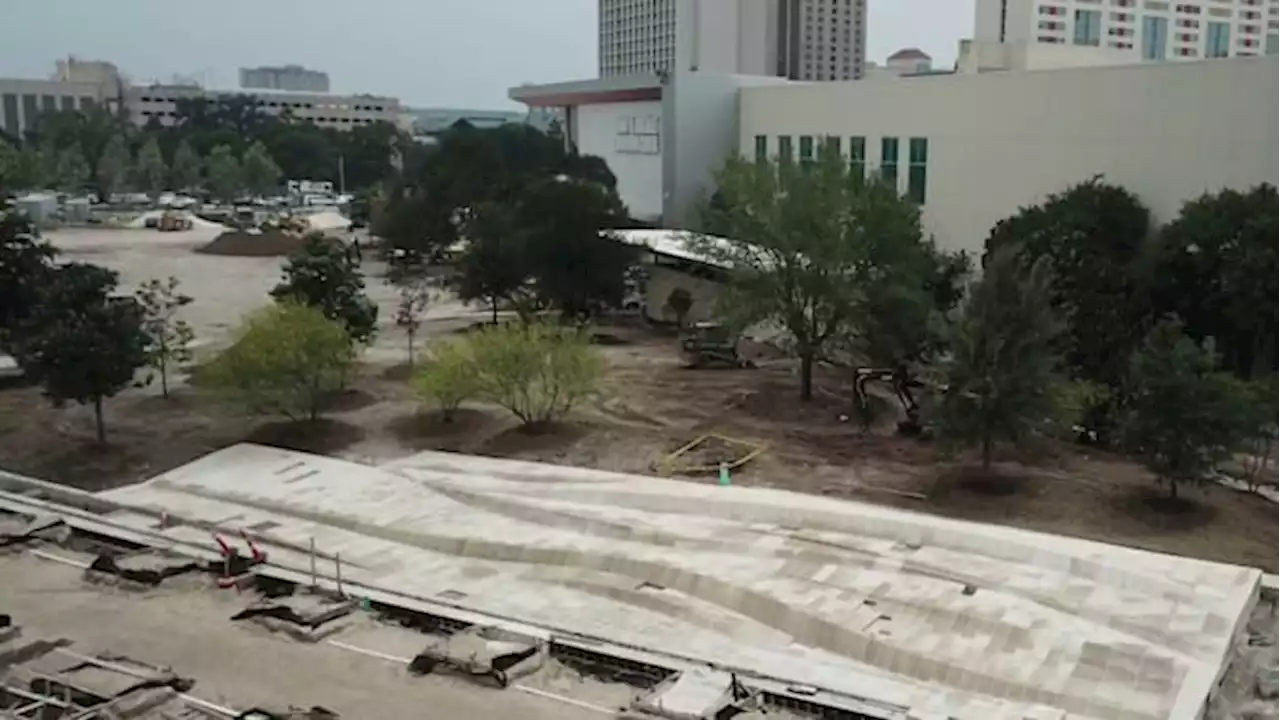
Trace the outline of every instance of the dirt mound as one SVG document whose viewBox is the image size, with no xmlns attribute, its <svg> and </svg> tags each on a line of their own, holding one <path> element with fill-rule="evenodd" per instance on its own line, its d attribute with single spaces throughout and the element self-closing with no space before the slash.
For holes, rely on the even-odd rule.
<svg viewBox="0 0 1280 720">
<path fill-rule="evenodd" d="M 261 257 L 284 256 L 299 252 L 305 243 L 303 236 L 277 231 L 252 232 L 235 230 L 222 233 L 205 245 L 195 249 L 197 253 L 228 256 Z"/>
</svg>

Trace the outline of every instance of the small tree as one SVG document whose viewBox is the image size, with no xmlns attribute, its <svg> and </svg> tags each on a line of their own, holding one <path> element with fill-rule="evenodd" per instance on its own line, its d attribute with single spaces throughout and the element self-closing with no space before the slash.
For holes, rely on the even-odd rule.
<svg viewBox="0 0 1280 720">
<path fill-rule="evenodd" d="M 426 282 L 418 281 L 407 281 L 399 287 L 398 299 L 395 317 L 395 325 L 405 332 L 407 342 L 408 364 L 412 367 L 414 363 L 415 337 L 421 325 L 422 317 L 426 312 L 433 298 L 431 288 Z"/>
<path fill-rule="evenodd" d="M 228 145 L 219 145 L 213 148 L 206 162 L 205 175 L 207 189 L 217 198 L 225 202 L 233 201 L 239 193 L 243 186 L 243 180 L 240 165 Z"/>
<path fill-rule="evenodd" d="M 78 145 L 72 145 L 64 149 L 56 155 L 55 181 L 57 190 L 69 193 L 77 193 L 83 191 L 91 174 L 89 166 L 81 150 Z"/>
<path fill-rule="evenodd" d="M 972 289 L 961 316 L 950 332 L 951 359 L 944 367 L 942 382 L 947 386 L 936 413 L 941 439 L 957 446 L 980 446 L 983 470 L 989 470 L 996 440 L 1020 442 L 1053 422 L 1058 411 L 1058 376 L 1054 373 L 1059 359 L 1053 348 L 1062 326 L 1052 307 L 1049 289 L 1053 278 L 1048 260 L 1040 260 L 1028 269 L 1021 269 L 1014 249 L 1003 249 L 990 258 L 984 275 Z"/>
<path fill-rule="evenodd" d="M 490 306 L 493 324 L 497 324 L 499 303 L 504 300 L 512 303 L 523 312 L 527 305 L 525 291 L 530 272 L 524 260 L 524 246 L 522 240 L 516 233 L 516 224 L 512 213 L 508 208 L 492 203 L 486 203 L 473 208 L 463 227 L 468 245 L 459 262 L 454 287 L 460 299 L 466 302 L 482 300 Z"/>
<path fill-rule="evenodd" d="M 153 278 L 142 284 L 136 295 L 143 312 L 143 326 L 151 340 L 148 350 L 148 364 L 159 375 L 163 397 L 169 398 L 168 371 L 171 366 L 189 361 L 191 357 L 190 344 L 194 337 L 194 332 L 186 322 L 177 317 L 179 309 L 192 302 L 192 298 L 178 291 L 178 279 L 172 276 L 165 281 Z"/>
<path fill-rule="evenodd" d="M 54 260 L 59 252 L 53 246 L 39 237 L 35 228 L 24 215 L 14 212 L 0 214 L 0 344 L 6 343 L 6 335 L 17 332 L 39 303 L 40 294 L 54 268 Z"/>
<path fill-rule="evenodd" d="M 325 398 L 344 387 L 350 369 L 355 360 L 355 351 L 342 324 L 328 319 L 316 308 L 286 301 L 264 309 L 250 318 L 240 330 L 234 343 L 202 371 L 201 378 L 208 386 L 254 413 L 280 414 L 292 420 L 318 419 Z"/>
<path fill-rule="evenodd" d="M 428 358 L 410 379 L 411 388 L 421 397 L 432 402 L 438 407 L 445 422 L 452 422 L 456 411 L 462 402 L 475 396 L 478 391 L 476 364 L 470 353 L 470 345 L 465 341 L 456 341 L 433 346 Z"/>
<path fill-rule="evenodd" d="M 371 341 L 376 332 L 378 307 L 364 294 L 364 276 L 343 245 L 318 233 L 307 236 L 303 250 L 289 258 L 283 272 L 283 281 L 271 291 L 271 296 L 278 301 L 292 300 L 317 308 L 328 318 L 343 323 L 352 341 L 365 344 Z"/>
<path fill-rule="evenodd" d="M 114 135 L 108 142 L 100 156 L 97 168 L 97 181 L 104 196 L 103 200 L 124 190 L 129 180 L 131 158 L 126 141 L 121 135 Z"/>
<path fill-rule="evenodd" d="M 175 149 L 170 170 L 171 186 L 177 191 L 188 191 L 200 185 L 203 168 L 201 160 L 192 147 L 186 140 L 181 140 Z"/>
<path fill-rule="evenodd" d="M 164 190 L 166 177 L 168 172 L 156 137 L 150 137 L 140 149 L 137 155 L 135 171 L 138 187 L 154 197 Z"/>
<path fill-rule="evenodd" d="M 686 289 L 682 287 L 677 287 L 672 289 L 667 298 L 665 304 L 676 317 L 677 326 L 681 329 L 685 327 L 687 317 L 692 308 L 693 302 L 693 298 L 690 292 Z"/>
<path fill-rule="evenodd" d="M 256 141 L 245 151 L 241 159 L 241 171 L 245 186 L 253 195 L 264 196 L 275 193 L 278 189 L 281 175 L 281 170 L 271 156 L 265 145 L 260 141 Z"/>
<path fill-rule="evenodd" d="M 487 327 L 473 333 L 465 341 L 480 396 L 509 410 L 525 425 L 551 421 L 563 417 L 580 401 L 596 391 L 603 375 L 603 359 L 582 330 L 538 322 L 525 325 L 500 325 Z"/>
<path fill-rule="evenodd" d="M 97 441 L 106 442 L 102 402 L 133 383 L 136 370 L 146 364 L 149 339 L 142 326 L 142 318 L 138 308 L 130 299 L 110 297 L 116 285 L 116 273 L 94 265 L 71 263 L 57 267 L 40 292 L 40 301 L 16 335 L 15 356 L 27 375 L 43 386 L 45 394 L 57 406 L 68 401 L 94 405 Z"/>
<path fill-rule="evenodd" d="M 1125 429 L 1128 444 L 1141 455 L 1149 469 L 1168 486 L 1170 499 L 1177 499 L 1179 485 L 1203 482 L 1214 468 L 1243 447 L 1251 435 L 1252 415 L 1247 409 L 1251 400 L 1248 388 L 1228 373 L 1218 371 L 1218 361 L 1211 339 L 1199 344 L 1184 334 L 1181 321 L 1167 318 L 1151 330 L 1141 346 L 1131 357 L 1129 414 Z"/>
</svg>

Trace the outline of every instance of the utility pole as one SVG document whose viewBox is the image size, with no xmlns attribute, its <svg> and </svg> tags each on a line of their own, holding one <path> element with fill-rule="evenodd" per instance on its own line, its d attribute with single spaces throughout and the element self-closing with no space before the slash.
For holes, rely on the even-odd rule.
<svg viewBox="0 0 1280 720">
<path fill-rule="evenodd" d="M 344 154 L 340 153 L 338 159 L 339 186 L 340 194 L 346 195 L 345 174 L 345 158 Z"/>
</svg>

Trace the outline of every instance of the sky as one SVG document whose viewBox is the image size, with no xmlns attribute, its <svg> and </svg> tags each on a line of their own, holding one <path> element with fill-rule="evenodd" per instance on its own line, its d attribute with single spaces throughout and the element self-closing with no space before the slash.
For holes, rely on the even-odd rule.
<svg viewBox="0 0 1280 720">
<path fill-rule="evenodd" d="M 208 87 L 227 90 L 237 85 L 237 67 L 294 63 L 330 73 L 332 92 L 391 95 L 412 106 L 496 109 L 517 107 L 506 96 L 507 88 L 527 82 L 538 83 L 590 78 L 596 75 L 597 0 L 223 0 L 197 3 L 193 0 L 1 0 L 4 18 L 0 23 L 0 77 L 48 77 L 58 57 L 111 60 L 136 82 L 170 82 L 175 74 L 195 78 Z M 868 60 L 879 62 L 900 47 L 918 47 L 933 56 L 936 67 L 949 67 L 954 60 L 958 40 L 971 32 L 974 0 L 868 0 Z"/>
</svg>

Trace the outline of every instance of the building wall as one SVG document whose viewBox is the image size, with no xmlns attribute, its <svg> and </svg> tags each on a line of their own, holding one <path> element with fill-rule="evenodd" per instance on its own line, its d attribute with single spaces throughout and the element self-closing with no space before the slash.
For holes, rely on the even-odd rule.
<svg viewBox="0 0 1280 720">
<path fill-rule="evenodd" d="M 1162 223 L 1174 217 L 1184 201 L 1224 188 L 1247 188 L 1262 182 L 1277 183 L 1276 91 L 1280 80 L 1276 58 L 1243 58 L 1193 63 L 1152 63 L 1096 68 L 904 78 L 896 82 L 793 85 L 742 89 L 739 152 L 752 156 L 757 135 L 766 136 L 768 153 L 777 154 L 780 136 L 789 136 L 797 149 L 800 137 L 839 136 L 847 153 L 851 136 L 865 138 L 867 172 L 874 173 L 881 165 L 882 138 L 899 139 L 898 188 L 908 190 L 910 138 L 927 139 L 922 224 L 945 247 L 979 253 L 992 225 L 1022 207 L 1098 174 L 1136 193 Z M 1082 108 L 1088 112 L 1064 112 L 1062 108 Z"/>
<path fill-rule="evenodd" d="M 261 89 L 328 94 L 330 87 L 328 74 L 320 71 L 311 70 L 295 65 L 278 66 L 266 66 L 251 68 L 240 68 L 239 73 L 240 88 L 248 89 Z"/>
<path fill-rule="evenodd" d="M 780 34 L 780 56 L 785 60 L 777 74 L 792 79 L 812 81 L 857 79 L 861 77 L 865 60 L 866 16 L 866 0 L 779 0 Z"/>
<path fill-rule="evenodd" d="M 268 114 L 277 115 L 287 111 L 297 119 L 310 121 L 320 126 L 346 130 L 380 121 L 399 125 L 404 112 L 398 101 L 393 98 L 362 95 L 335 95 L 307 93 L 254 92 L 250 93 L 236 93 L 255 97 L 260 108 Z M 126 106 L 134 122 L 141 126 L 155 118 L 167 126 L 175 121 L 178 100 L 184 98 L 198 98 L 214 100 L 229 93 L 187 86 L 157 86 L 133 86 L 126 94 Z"/>
<path fill-rule="evenodd" d="M 664 143 L 662 128 L 663 109 L 660 100 L 580 105 L 571 109 L 573 139 L 580 153 L 600 156 L 617 178 L 619 195 L 633 217 L 648 220 L 660 219 L 663 211 L 663 184 L 662 163 Z"/>
<path fill-rule="evenodd" d="M 0 131 L 15 137 L 20 137 L 32 127 L 37 117 L 46 111 L 68 109 L 85 110 L 102 105 L 113 97 L 106 86 L 93 83 L 67 82 L 52 80 L 0 79 Z"/>
<path fill-rule="evenodd" d="M 995 42 L 962 40 L 956 64 L 956 71 L 963 73 L 1060 69 L 1119 65 L 1144 62 L 1137 50 L 1102 47 L 1014 42 L 999 43 Z"/>
</svg>

